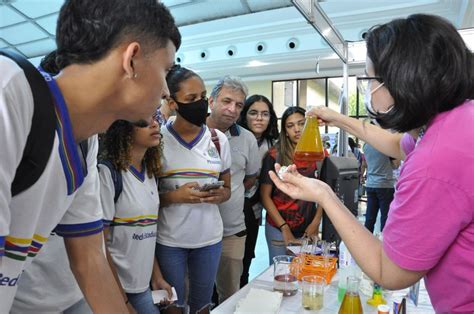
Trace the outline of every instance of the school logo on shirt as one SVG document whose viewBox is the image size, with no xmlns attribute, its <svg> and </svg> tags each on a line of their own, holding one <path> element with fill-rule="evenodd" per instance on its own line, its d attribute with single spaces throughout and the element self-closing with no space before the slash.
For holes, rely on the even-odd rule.
<svg viewBox="0 0 474 314">
<path fill-rule="evenodd" d="M 157 233 L 153 231 L 151 232 L 147 232 L 140 234 L 133 233 L 132 238 L 134 240 L 144 240 L 150 238 L 156 238 Z"/>
<path fill-rule="evenodd" d="M 207 152 L 210 157 L 213 158 L 219 158 L 219 154 L 216 148 L 214 147 L 210 147 Z"/>
<path fill-rule="evenodd" d="M 12 277 L 3 276 L 2 272 L 1 274 L 0 272 L 0 286 L 9 286 L 11 287 L 16 286 L 17 283 L 21 275 L 20 273 L 17 277 L 10 278 Z"/>
</svg>

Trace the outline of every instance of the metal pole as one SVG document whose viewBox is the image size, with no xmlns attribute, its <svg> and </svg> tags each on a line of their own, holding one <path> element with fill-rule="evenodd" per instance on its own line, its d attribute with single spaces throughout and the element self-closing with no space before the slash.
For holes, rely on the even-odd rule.
<svg viewBox="0 0 474 314">
<path fill-rule="evenodd" d="M 316 30 L 327 43 L 340 58 L 344 62 L 348 62 L 347 55 L 344 51 L 344 44 L 345 42 L 342 36 L 332 23 L 331 21 L 317 1 L 313 0 L 290 0 L 293 4 L 307 20 Z"/>
<path fill-rule="evenodd" d="M 329 45 L 340 58 L 343 62 L 343 87 L 340 99 L 340 110 L 341 114 L 348 115 L 348 44 L 343 37 L 335 27 L 318 2 L 314 0 L 290 0 L 293 4 Z M 348 156 L 347 148 L 348 144 L 346 131 L 340 130 L 338 138 L 338 156 Z"/>
<path fill-rule="evenodd" d="M 344 41 L 344 48 L 343 50 L 346 62 L 343 63 L 343 82 L 342 99 L 340 107 L 340 113 L 348 116 L 348 85 L 349 81 L 348 72 L 348 43 Z M 342 157 L 343 156 L 348 157 L 348 152 L 347 148 L 348 146 L 348 141 L 347 134 L 344 130 L 340 129 L 338 143 L 338 156 Z"/>
</svg>

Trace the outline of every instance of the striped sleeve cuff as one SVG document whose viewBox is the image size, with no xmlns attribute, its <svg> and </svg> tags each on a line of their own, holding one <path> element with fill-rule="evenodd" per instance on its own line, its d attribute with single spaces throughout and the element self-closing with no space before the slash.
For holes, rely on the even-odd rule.
<svg viewBox="0 0 474 314">
<path fill-rule="evenodd" d="M 102 220 L 92 222 L 79 224 L 61 224 L 57 225 L 54 231 L 59 235 L 63 237 L 78 237 L 91 235 L 99 233 L 103 230 L 103 224 Z"/>
<path fill-rule="evenodd" d="M 106 227 L 110 227 L 111 223 L 112 225 L 113 220 L 109 220 L 103 219 L 102 222 L 103 222 L 103 226 Z"/>
<path fill-rule="evenodd" d="M 5 254 L 5 236 L 0 236 L 0 257 L 3 257 Z"/>
</svg>

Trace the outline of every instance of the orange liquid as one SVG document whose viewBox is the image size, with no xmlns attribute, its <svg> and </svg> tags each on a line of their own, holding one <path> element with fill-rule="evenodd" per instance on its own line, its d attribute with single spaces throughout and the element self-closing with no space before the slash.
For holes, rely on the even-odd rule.
<svg viewBox="0 0 474 314">
<path fill-rule="evenodd" d="M 299 140 L 295 148 L 294 157 L 294 161 L 314 162 L 319 161 L 324 159 L 324 154 L 322 142 L 321 137 L 319 132 L 319 128 L 317 120 L 315 117 L 307 117 L 303 131 Z"/>
<path fill-rule="evenodd" d="M 295 152 L 294 157 L 294 161 L 297 162 L 301 161 L 312 162 L 323 160 L 325 156 L 324 157 L 324 152 L 318 152 L 310 151 L 312 152 L 304 151 L 298 151 L 300 152 Z"/>
<path fill-rule="evenodd" d="M 362 314 L 363 312 L 362 306 L 359 295 L 357 294 L 346 293 L 343 300 L 338 313 L 341 314 Z"/>
</svg>

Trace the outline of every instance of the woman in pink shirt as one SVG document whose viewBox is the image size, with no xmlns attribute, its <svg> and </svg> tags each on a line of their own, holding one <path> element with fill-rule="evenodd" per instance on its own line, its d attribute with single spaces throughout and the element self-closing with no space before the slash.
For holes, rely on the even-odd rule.
<svg viewBox="0 0 474 314">
<path fill-rule="evenodd" d="M 424 277 L 427 289 L 436 313 L 473 313 L 474 308 L 474 100 L 473 56 L 453 25 L 440 17 L 418 14 L 372 28 L 365 38 L 367 46 L 366 76 L 358 78 L 369 114 L 381 127 L 341 115 L 325 107 L 314 108 L 309 114 L 317 115 L 322 122 L 339 127 L 367 142 L 386 155 L 399 159 L 405 159 L 383 235 L 383 242 L 376 239 L 345 207 L 327 184 L 298 174 L 292 165 L 282 181 L 272 172 L 271 177 L 279 189 L 292 197 L 320 203 L 360 267 L 376 282 L 389 289 L 399 289 L 408 287 Z M 400 133 L 392 133 L 382 129 L 392 129 Z"/>
</svg>

